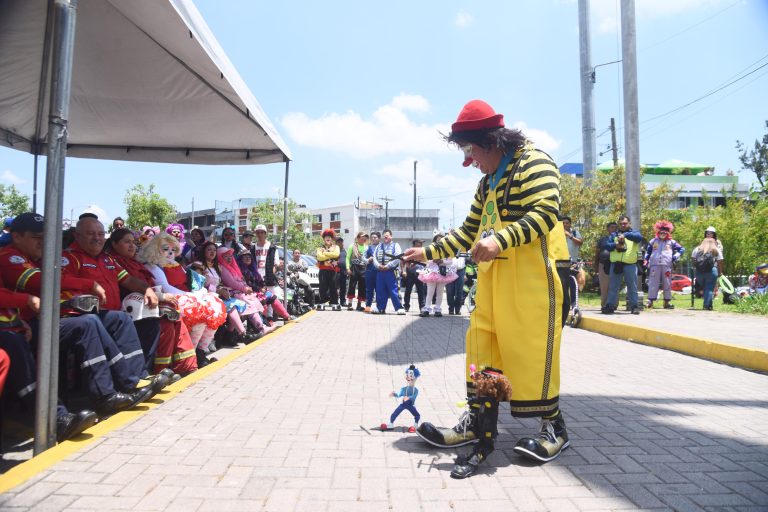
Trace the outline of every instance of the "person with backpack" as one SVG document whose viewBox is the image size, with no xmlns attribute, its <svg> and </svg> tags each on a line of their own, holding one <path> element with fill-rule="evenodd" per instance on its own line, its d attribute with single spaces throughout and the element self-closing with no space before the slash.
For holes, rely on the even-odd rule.
<svg viewBox="0 0 768 512">
<path fill-rule="evenodd" d="M 691 256 L 691 260 L 695 270 L 695 279 L 701 286 L 703 290 L 704 310 L 713 311 L 713 298 L 715 285 L 719 274 L 718 269 L 718 262 L 723 260 L 722 252 L 718 249 L 715 239 L 707 237 L 703 240 L 699 246 L 694 249 Z"/>
</svg>

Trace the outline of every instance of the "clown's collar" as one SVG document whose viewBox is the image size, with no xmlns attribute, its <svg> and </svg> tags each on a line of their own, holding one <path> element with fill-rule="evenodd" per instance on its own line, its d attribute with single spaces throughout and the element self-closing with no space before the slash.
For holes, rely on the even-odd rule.
<svg viewBox="0 0 768 512">
<path fill-rule="evenodd" d="M 178 266 L 180 266 L 178 262 L 174 262 L 172 263 L 168 263 L 163 265 L 163 268 L 174 268 Z"/>
</svg>

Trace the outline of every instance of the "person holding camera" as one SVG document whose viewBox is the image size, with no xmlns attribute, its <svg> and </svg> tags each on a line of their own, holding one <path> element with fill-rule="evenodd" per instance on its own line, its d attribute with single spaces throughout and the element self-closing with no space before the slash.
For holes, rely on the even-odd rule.
<svg viewBox="0 0 768 512">
<path fill-rule="evenodd" d="M 610 253 L 610 276 L 608 297 L 606 306 L 601 309 L 602 314 L 612 314 L 618 307 L 618 293 L 623 278 L 627 288 L 627 300 L 632 314 L 639 315 L 638 292 L 638 275 L 637 258 L 638 250 L 642 241 L 642 236 L 639 231 L 632 230 L 630 219 L 625 215 L 621 215 L 618 220 L 619 229 L 611 235 L 605 246 Z"/>
</svg>

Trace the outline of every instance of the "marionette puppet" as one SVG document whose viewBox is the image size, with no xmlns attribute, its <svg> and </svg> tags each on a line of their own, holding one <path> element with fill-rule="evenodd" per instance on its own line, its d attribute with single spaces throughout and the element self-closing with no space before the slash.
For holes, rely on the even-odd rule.
<svg viewBox="0 0 768 512">
<path fill-rule="evenodd" d="M 660 286 L 663 290 L 664 304 L 664 309 L 671 309 L 675 308 L 671 303 L 672 296 L 671 287 L 671 279 L 673 263 L 677 261 L 685 250 L 682 246 L 671 237 L 674 227 L 672 223 L 662 219 L 654 225 L 656 235 L 654 239 L 649 242 L 644 257 L 644 263 L 649 268 L 648 285 L 648 301 L 646 307 L 650 309 L 653 308 L 653 302 L 657 299 Z"/>
<path fill-rule="evenodd" d="M 421 417 L 415 406 L 415 401 L 418 396 L 418 388 L 415 387 L 416 380 L 420 377 L 420 371 L 412 364 L 405 371 L 405 377 L 407 385 L 402 387 L 399 392 L 391 392 L 389 396 L 396 398 L 401 402 L 391 415 L 389 423 L 382 423 L 380 427 L 382 431 L 390 430 L 394 429 L 393 425 L 397 417 L 405 410 L 409 411 L 414 417 L 414 424 L 408 428 L 408 433 L 414 433 Z"/>
</svg>

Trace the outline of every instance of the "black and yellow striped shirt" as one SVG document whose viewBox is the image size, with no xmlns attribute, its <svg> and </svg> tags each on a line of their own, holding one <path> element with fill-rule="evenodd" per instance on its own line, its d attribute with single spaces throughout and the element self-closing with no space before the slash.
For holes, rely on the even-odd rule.
<svg viewBox="0 0 768 512">
<path fill-rule="evenodd" d="M 501 250 L 529 243 L 548 233 L 557 224 L 560 204 L 559 185 L 560 175 L 557 167 L 548 155 L 527 145 L 517 153 L 508 166 L 494 191 L 500 217 L 506 227 L 495 235 L 495 239 Z M 457 252 L 468 251 L 474 244 L 481 221 L 483 207 L 489 192 L 489 176 L 485 175 L 480 181 L 469 214 L 461 227 L 449 235 L 425 248 L 426 259 L 444 258 L 454 256 Z"/>
</svg>

